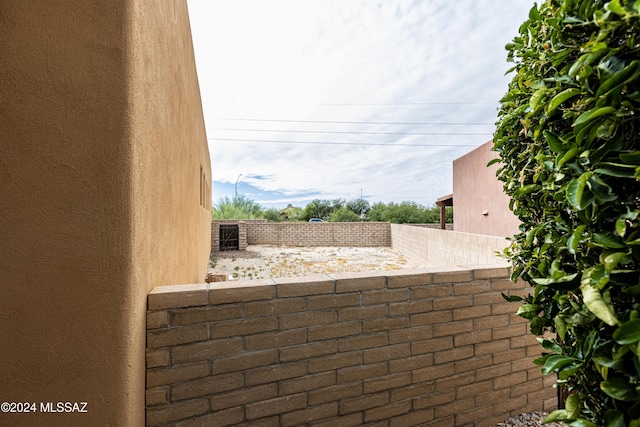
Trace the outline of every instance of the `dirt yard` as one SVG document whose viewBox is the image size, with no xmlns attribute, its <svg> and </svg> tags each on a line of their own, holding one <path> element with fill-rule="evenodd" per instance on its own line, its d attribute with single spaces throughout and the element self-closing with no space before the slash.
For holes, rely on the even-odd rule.
<svg viewBox="0 0 640 427">
<path fill-rule="evenodd" d="M 215 253 L 212 257 L 212 261 L 207 273 L 225 274 L 234 279 L 261 279 L 273 277 L 298 277 L 345 272 L 376 271 L 388 271 L 421 268 L 426 265 L 411 261 L 392 249 L 385 247 L 292 247 L 268 245 L 251 245 L 244 251 L 227 251 Z"/>
</svg>

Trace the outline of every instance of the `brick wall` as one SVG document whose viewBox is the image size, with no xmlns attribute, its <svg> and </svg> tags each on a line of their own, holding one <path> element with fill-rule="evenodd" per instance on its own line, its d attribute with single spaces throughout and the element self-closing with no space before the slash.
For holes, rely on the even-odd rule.
<svg viewBox="0 0 640 427">
<path fill-rule="evenodd" d="M 542 350 L 529 332 L 525 321 L 513 314 L 518 304 L 505 302 L 499 293 L 525 294 L 524 285 L 510 282 L 505 268 L 441 268 L 377 274 L 366 273 L 283 279 L 157 287 L 148 296 L 147 339 L 147 426 L 381 426 L 396 427 L 423 426 L 491 426 L 511 415 L 536 410 L 553 410 L 556 404 L 552 377 L 543 378 L 538 367 L 531 362 Z"/>
<path fill-rule="evenodd" d="M 348 246 L 371 247 L 377 246 L 388 247 L 392 246 L 391 224 L 379 222 L 363 223 L 308 223 L 304 222 L 290 223 L 270 223 L 265 220 L 217 220 L 212 222 L 211 233 L 211 247 L 213 252 L 219 251 L 220 238 L 219 231 L 220 224 L 238 224 L 240 229 L 240 250 L 245 250 L 247 245 L 267 244 L 293 246 Z M 439 224 L 413 224 L 410 226 L 439 230 Z M 453 230 L 453 225 L 447 223 L 447 230 Z M 410 231 L 406 238 L 412 237 Z"/>
<path fill-rule="evenodd" d="M 390 223 L 374 222 L 353 222 L 349 223 L 331 222 L 318 223 L 298 222 L 268 223 L 262 223 L 248 222 L 247 227 L 247 240 L 249 245 L 266 244 L 294 246 L 326 246 L 389 247 L 391 243 Z"/>
<path fill-rule="evenodd" d="M 428 266 L 486 265 L 506 265 L 505 259 L 497 256 L 495 252 L 501 252 L 509 243 L 505 238 L 500 237 L 435 229 L 398 224 L 391 224 L 391 247 L 408 257 L 426 262 Z"/>
</svg>

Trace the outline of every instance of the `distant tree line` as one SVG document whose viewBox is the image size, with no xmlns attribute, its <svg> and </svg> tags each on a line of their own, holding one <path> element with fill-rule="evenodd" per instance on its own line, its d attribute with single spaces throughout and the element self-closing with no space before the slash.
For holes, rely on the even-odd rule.
<svg viewBox="0 0 640 427">
<path fill-rule="evenodd" d="M 265 219 L 272 222 L 297 221 L 305 222 L 315 218 L 330 222 L 349 222 L 372 221 L 398 223 L 440 223 L 440 208 L 436 206 L 426 207 L 412 201 L 393 202 L 387 203 L 377 202 L 372 205 L 366 200 L 358 198 L 347 201 L 343 199 L 314 199 L 303 208 L 290 205 L 283 209 L 270 208 L 266 209 L 244 195 L 239 195 L 232 198 L 222 196 L 213 206 L 212 219 Z M 453 207 L 446 207 L 446 223 L 453 223 Z"/>
</svg>

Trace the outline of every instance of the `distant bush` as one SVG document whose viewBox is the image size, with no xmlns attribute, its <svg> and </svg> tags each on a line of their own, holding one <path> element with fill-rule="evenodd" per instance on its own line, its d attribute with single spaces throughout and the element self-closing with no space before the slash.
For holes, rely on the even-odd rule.
<svg viewBox="0 0 640 427">
<path fill-rule="evenodd" d="M 284 211 L 283 210 L 279 210 L 275 208 L 271 208 L 264 210 L 261 214 L 262 218 L 263 218 L 271 222 L 282 222 L 286 220 Z"/>
<path fill-rule="evenodd" d="M 368 215 L 368 219 L 372 221 L 384 221 L 394 223 L 440 223 L 440 208 L 434 206 L 430 207 L 426 207 L 411 201 L 404 201 L 400 203 L 391 202 L 387 204 L 381 203 L 374 204 L 369 211 Z M 447 207 L 445 213 L 447 223 L 453 223 L 453 211 L 452 207 Z"/>
<path fill-rule="evenodd" d="M 239 195 L 232 198 L 226 197 L 219 198 L 217 202 L 213 205 L 212 212 L 212 219 L 252 219 L 261 218 L 263 213 L 262 207 L 254 201 L 243 195 Z"/>
<path fill-rule="evenodd" d="M 361 220 L 360 216 L 355 213 L 346 207 L 343 207 L 339 209 L 332 212 L 329 217 L 329 222 L 360 222 Z"/>
<path fill-rule="evenodd" d="M 359 199 L 354 199 L 347 202 L 343 199 L 316 199 L 310 202 L 303 208 L 290 205 L 283 209 L 270 208 L 266 209 L 244 195 L 240 195 L 232 198 L 222 197 L 213 205 L 212 214 L 212 219 L 256 219 L 263 218 L 273 222 L 292 221 L 307 221 L 312 218 L 318 218 L 328 221 L 335 221 L 345 222 L 362 221 L 362 216 L 364 212 L 365 221 L 380 221 L 396 223 L 439 223 L 440 211 L 438 207 L 425 207 L 415 202 L 405 201 L 399 203 L 375 203 L 372 207 L 367 200 Z M 447 223 L 453 223 L 453 211 L 451 207 L 446 207 Z"/>
</svg>

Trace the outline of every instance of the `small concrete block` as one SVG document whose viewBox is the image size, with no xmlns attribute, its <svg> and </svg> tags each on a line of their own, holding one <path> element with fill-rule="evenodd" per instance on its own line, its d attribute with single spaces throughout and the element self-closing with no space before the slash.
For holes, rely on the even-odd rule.
<svg viewBox="0 0 640 427">
<path fill-rule="evenodd" d="M 151 312 L 147 312 L 146 325 L 147 323 L 147 329 L 154 329 L 165 328 L 169 326 L 169 315 L 168 311 L 155 311 Z"/>
<path fill-rule="evenodd" d="M 158 388 L 146 389 L 146 406 L 148 407 L 155 406 L 168 403 L 168 387 L 156 387 Z"/>
<path fill-rule="evenodd" d="M 277 296 L 281 298 L 288 297 L 327 294 L 335 292 L 335 280 L 327 276 L 309 276 L 311 277 L 297 278 L 278 278 L 274 279 L 277 286 L 276 288 Z"/>
<path fill-rule="evenodd" d="M 404 270 L 400 271 L 386 272 L 387 276 L 387 284 L 388 288 L 398 288 L 407 287 L 422 286 L 430 284 L 432 279 L 431 270 L 421 269 L 416 269 L 412 270 Z"/>
<path fill-rule="evenodd" d="M 154 288 L 148 295 L 148 309 L 151 310 L 206 305 L 207 301 L 208 284 L 203 283 L 201 284 L 178 285 L 168 286 L 162 286 Z"/>
<path fill-rule="evenodd" d="M 275 294 L 276 282 L 272 279 L 264 280 L 248 280 L 211 283 L 210 287 L 209 298 L 209 304 L 220 304 L 270 299 L 274 298 Z"/>
<path fill-rule="evenodd" d="M 336 280 L 336 293 L 360 291 L 375 289 L 382 289 L 386 287 L 386 274 L 383 272 L 351 272 L 349 273 L 338 273 L 327 276 Z"/>
<path fill-rule="evenodd" d="M 153 350 L 146 350 L 146 365 L 147 369 L 152 368 L 167 366 L 169 365 L 169 350 L 165 348 L 161 349 Z"/>
<path fill-rule="evenodd" d="M 433 273 L 432 279 L 432 283 L 454 283 L 472 281 L 472 270 L 468 268 L 462 267 L 434 267 L 427 270 Z"/>
<path fill-rule="evenodd" d="M 472 276 L 473 274 L 473 280 L 494 279 L 503 278 L 509 278 L 511 273 L 509 267 L 508 263 L 504 262 L 496 265 L 477 265 L 467 267 L 473 269 Z"/>
</svg>

